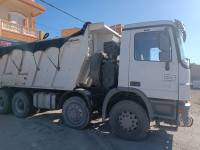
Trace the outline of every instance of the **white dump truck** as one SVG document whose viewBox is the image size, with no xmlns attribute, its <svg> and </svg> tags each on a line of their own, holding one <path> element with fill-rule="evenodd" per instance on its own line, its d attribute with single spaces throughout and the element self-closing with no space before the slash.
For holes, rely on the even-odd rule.
<svg viewBox="0 0 200 150">
<path fill-rule="evenodd" d="M 186 31 L 183 23 L 177 20 L 172 21 L 157 21 L 125 25 L 121 36 L 103 23 L 86 23 L 80 31 L 70 36 L 46 40 L 37 41 L 32 43 L 0 48 L 0 113 L 5 114 L 13 112 L 16 117 L 25 118 L 34 114 L 36 109 L 47 109 L 51 110 L 62 109 L 63 122 L 69 127 L 79 129 L 85 128 L 90 123 L 93 111 L 99 111 L 102 115 L 103 123 L 108 117 L 111 130 L 116 136 L 126 139 L 133 140 L 138 140 L 142 139 L 147 135 L 151 122 L 155 121 L 156 128 L 171 129 L 177 130 L 177 126 L 191 126 L 193 122 L 190 112 L 190 75 L 189 64 L 184 54 L 184 43 L 186 39 Z M 163 121 L 166 125 L 160 124 Z"/>
</svg>

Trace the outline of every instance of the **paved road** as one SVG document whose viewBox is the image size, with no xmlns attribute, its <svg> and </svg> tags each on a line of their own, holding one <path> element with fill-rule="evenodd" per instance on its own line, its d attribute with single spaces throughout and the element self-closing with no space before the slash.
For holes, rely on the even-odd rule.
<svg viewBox="0 0 200 150">
<path fill-rule="evenodd" d="M 150 149 L 154 150 L 171 149 L 175 149 L 196 150 L 200 149 L 200 116 L 200 90 L 192 90 L 192 102 L 193 114 L 195 121 L 193 126 L 189 128 L 179 128 L 179 132 L 167 132 L 163 130 L 157 130 L 152 127 L 147 137 L 142 141 L 137 142 L 124 140 L 114 137 L 110 132 L 109 128 L 108 123 L 101 123 L 99 119 L 94 120 L 89 127 L 85 130 L 76 130 L 65 127 L 62 123 L 60 111 L 51 111 L 43 113 L 36 114 L 35 116 L 25 119 L 20 119 L 13 116 L 12 114 L 8 115 L 0 115 L 0 150 L 108 150 L 121 150 L 138 149 L 143 150 Z"/>
</svg>

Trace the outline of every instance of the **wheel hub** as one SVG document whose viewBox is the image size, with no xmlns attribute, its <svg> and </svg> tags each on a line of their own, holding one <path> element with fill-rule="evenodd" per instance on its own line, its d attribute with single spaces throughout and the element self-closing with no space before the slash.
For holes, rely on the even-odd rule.
<svg viewBox="0 0 200 150">
<path fill-rule="evenodd" d="M 67 109 L 67 115 L 72 122 L 80 122 L 82 118 L 82 110 L 80 106 L 76 104 L 74 104 L 70 105 Z"/>
<path fill-rule="evenodd" d="M 122 112 L 119 116 L 119 124 L 124 130 L 131 131 L 135 130 L 137 127 L 137 123 L 138 121 L 136 116 L 131 112 Z"/>
<path fill-rule="evenodd" d="M 17 108 L 18 112 L 22 112 L 24 109 L 24 104 L 23 100 L 19 99 L 17 103 Z"/>
<path fill-rule="evenodd" d="M 0 97 L 0 108 L 3 108 L 5 104 L 4 105 L 4 101 L 2 97 Z"/>
</svg>

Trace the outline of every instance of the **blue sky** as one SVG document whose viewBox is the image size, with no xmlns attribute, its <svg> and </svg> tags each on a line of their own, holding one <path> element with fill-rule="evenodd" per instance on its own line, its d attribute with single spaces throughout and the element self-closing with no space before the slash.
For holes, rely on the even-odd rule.
<svg viewBox="0 0 200 150">
<path fill-rule="evenodd" d="M 148 21 L 163 20 L 170 20 L 177 19 L 181 20 L 185 24 L 187 32 L 186 49 L 186 56 L 192 60 L 190 61 L 195 63 L 200 64 L 200 46 L 197 44 L 200 44 L 200 0 L 122 0 L 86 0 L 83 1 L 77 0 L 70 1 L 66 0 L 44 0 L 58 7 L 85 21 L 96 22 L 105 22 L 105 24 L 109 26 L 117 24 L 127 25 L 126 24 Z M 38 0 L 34 1 L 46 7 L 46 12 L 36 18 L 36 22 L 39 22 L 36 25 L 37 29 L 42 31 L 49 32 L 52 37 L 60 36 L 61 34 L 59 30 L 77 27 L 82 27 L 82 23 L 60 12 L 55 9 L 50 7 Z M 49 28 L 38 25 L 40 24 L 45 25 L 54 29 Z"/>
</svg>

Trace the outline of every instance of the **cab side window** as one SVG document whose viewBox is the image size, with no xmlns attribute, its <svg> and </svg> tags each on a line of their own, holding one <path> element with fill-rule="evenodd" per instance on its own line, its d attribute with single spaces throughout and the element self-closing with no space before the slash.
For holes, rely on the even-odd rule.
<svg viewBox="0 0 200 150">
<path fill-rule="evenodd" d="M 158 39 L 160 32 L 144 32 L 140 33 L 136 33 L 134 37 L 134 54 L 135 60 L 140 61 L 152 61 L 159 62 L 160 60 L 159 55 L 162 50 L 159 49 L 158 41 L 159 41 Z M 170 47 L 170 61 L 171 59 L 171 45 Z"/>
</svg>

